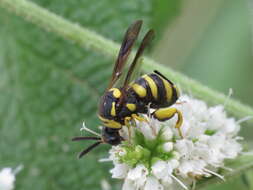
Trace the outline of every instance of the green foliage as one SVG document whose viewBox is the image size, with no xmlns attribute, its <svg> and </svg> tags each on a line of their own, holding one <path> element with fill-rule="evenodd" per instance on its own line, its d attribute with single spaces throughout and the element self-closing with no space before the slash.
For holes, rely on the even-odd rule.
<svg viewBox="0 0 253 190">
<path fill-rule="evenodd" d="M 204 32 L 196 46 L 192 51 L 185 61 L 182 70 L 190 76 L 199 80 L 206 84 L 210 87 L 215 88 L 222 92 L 227 93 L 229 88 L 232 88 L 234 92 L 233 97 L 241 99 L 246 103 L 253 105 L 252 97 L 253 93 L 252 87 L 252 50 L 251 52 L 252 40 L 249 12 L 248 1 L 246 0 L 239 1 L 235 0 L 227 0 L 218 11 L 217 15 L 209 25 L 207 30 Z"/>
<path fill-rule="evenodd" d="M 154 17 L 152 24 L 158 33 L 159 34 L 163 32 L 161 31 L 164 31 L 166 26 L 178 16 L 180 15 L 180 11 L 182 3 L 181 4 L 181 0 L 173 1 L 175 0 L 165 0 L 167 1 L 161 0 L 155 0 L 157 1 L 153 1 L 153 5 L 154 9 L 152 15 L 153 13 L 153 19 Z M 161 38 L 162 37 L 158 35 L 156 39 L 157 40 Z M 171 19 L 168 19 L 169 18 Z"/>
<path fill-rule="evenodd" d="M 0 102 L 1 110 L 0 131 L 1 135 L 0 142 L 1 155 L 0 160 L 0 166 L 16 166 L 23 163 L 24 168 L 19 175 L 17 182 L 17 189 L 66 189 L 100 189 L 100 182 L 103 178 L 110 179 L 109 172 L 110 164 L 97 164 L 98 159 L 107 156 L 106 151 L 108 147 L 104 145 L 98 148 L 82 160 L 76 160 L 76 154 L 90 143 L 71 143 L 70 138 L 81 134 L 79 130 L 82 122 L 85 120 L 88 126 L 97 131 L 98 121 L 96 114 L 98 101 L 104 90 L 110 76 L 113 64 L 113 60 L 108 59 L 95 52 L 88 52 L 50 33 L 46 33 L 40 29 L 8 13 L 1 9 L 0 18 L 0 47 L 1 87 Z M 60 1 L 38 0 L 37 3 L 70 20 L 84 25 L 96 31 L 109 38 L 120 41 L 128 25 L 137 19 L 143 19 L 145 23 L 144 29 L 150 22 L 151 18 L 150 14 L 153 10 L 151 1 L 118 1 L 104 0 L 91 2 L 78 0 L 74 1 Z"/>
<path fill-rule="evenodd" d="M 114 189 L 119 189 L 119 184 L 115 181 L 110 180 L 108 171 L 111 166 L 110 164 L 98 164 L 97 159 L 107 156 L 106 152 L 108 146 L 103 145 L 81 160 L 76 160 L 76 153 L 90 143 L 73 143 L 69 140 L 74 136 L 81 135 L 79 130 L 82 122 L 85 120 L 88 126 L 97 131 L 98 121 L 96 114 L 98 100 L 105 88 L 112 70 L 113 60 L 101 56 L 100 52 L 92 52 L 84 50 L 50 33 L 46 33 L 42 30 L 1 9 L 0 18 L 0 70 L 1 83 L 0 104 L 1 108 L 0 115 L 0 148 L 1 152 L 0 167 L 9 166 L 15 167 L 20 164 L 24 164 L 24 169 L 18 174 L 17 183 L 17 189 L 86 189 L 100 189 L 100 181 L 105 178 L 112 184 Z M 164 24 L 178 13 L 180 2 L 147 0 L 131 1 L 101 0 L 92 2 L 87 0 L 64 1 L 36 0 L 38 4 L 76 23 L 80 23 L 108 38 L 120 41 L 127 26 L 137 19 L 143 19 L 145 23 L 144 28 L 155 26 L 158 30 L 158 36 L 162 33 Z M 247 178 L 252 179 L 249 173 L 243 183 L 249 185 Z M 172 8 L 175 12 L 168 13 Z M 253 159 L 243 163 L 248 163 Z"/>
</svg>

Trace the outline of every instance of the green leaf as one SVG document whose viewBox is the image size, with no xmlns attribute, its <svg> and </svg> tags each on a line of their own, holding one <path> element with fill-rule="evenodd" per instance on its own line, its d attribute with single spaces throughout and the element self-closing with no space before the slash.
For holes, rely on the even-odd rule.
<svg viewBox="0 0 253 190">
<path fill-rule="evenodd" d="M 16 184 L 18 189 L 67 189 L 100 189 L 100 182 L 103 178 L 110 179 L 109 169 L 112 164 L 98 164 L 96 160 L 107 156 L 106 151 L 109 147 L 104 145 L 91 152 L 83 159 L 77 161 L 76 154 L 91 143 L 73 143 L 69 140 L 74 136 L 81 135 L 79 130 L 83 121 L 94 130 L 99 131 L 97 127 L 99 123 L 96 114 L 98 101 L 104 90 L 110 76 L 114 60 L 106 58 L 95 52 L 88 52 L 50 33 L 46 33 L 42 30 L 8 13 L 1 9 L 0 18 L 0 55 L 1 87 L 0 102 L 1 110 L 0 131 L 1 135 L 0 142 L 1 155 L 0 160 L 0 167 L 10 166 L 15 167 L 21 163 L 25 166 L 18 176 Z M 45 7 L 70 20 L 83 24 L 107 37 L 120 42 L 127 27 L 136 19 L 143 19 L 145 23 L 144 30 L 151 21 L 150 13 L 154 11 L 151 5 L 153 1 L 149 0 L 144 2 L 131 0 L 130 1 L 102 0 L 92 2 L 87 0 L 61 1 L 39 0 L 38 3 Z M 110 181 L 116 189 L 116 181 Z"/>
<path fill-rule="evenodd" d="M 73 150 L 73 143 L 69 144 L 69 136 L 77 130 L 85 117 L 89 126 L 94 126 L 98 123 L 95 114 L 97 99 L 103 91 L 111 69 L 107 69 L 112 61 L 93 53 L 80 51 L 74 45 L 66 43 L 60 39 L 44 33 L 4 12 L 0 16 L 2 25 L 0 29 L 1 35 L 0 51 L 1 79 L 2 92 L 0 96 L 0 103 L 2 107 L 1 134 L 1 163 L 4 166 L 8 164 L 13 166 L 22 163 L 26 166 L 18 181 L 18 188 L 31 189 L 35 183 L 37 189 L 80 189 L 80 187 L 88 187 L 98 190 L 100 181 L 104 175 L 101 171 L 108 171 L 109 165 L 91 165 L 97 157 L 104 155 L 102 146 L 83 161 L 78 162 L 72 157 L 78 149 Z M 82 1 L 77 5 L 72 2 L 64 2 L 67 4 L 61 4 L 57 1 L 50 2 L 46 0 L 39 2 L 43 5 L 75 22 L 81 22 L 88 16 L 87 22 L 82 23 L 107 37 L 118 39 L 117 34 L 122 33 L 126 26 L 133 20 L 128 17 L 125 25 L 123 20 L 116 23 L 112 21 L 115 15 L 110 12 L 104 15 L 104 8 L 108 5 L 113 12 L 119 8 L 117 19 L 124 18 L 132 5 L 137 4 L 135 13 L 145 20 L 149 16 L 138 10 L 138 6 L 143 7 L 134 1 L 120 3 L 109 1 L 98 1 L 100 8 Z M 221 102 L 224 97 L 186 78 L 177 73 L 173 73 L 171 78 L 178 78 L 183 85 L 191 84 L 195 94 L 199 91 L 202 97 L 217 97 L 213 102 Z M 239 113 L 252 113 L 251 109 L 231 100 L 229 111 L 237 112 L 240 106 L 245 109 Z M 70 27 L 76 28 L 69 33 L 64 31 L 60 34 L 77 43 L 82 41 L 77 34 L 74 40 L 69 35 L 79 26 L 64 22 Z M 164 68 L 146 58 L 144 70 L 149 71 L 154 68 Z M 111 49 L 112 43 L 107 41 L 108 48 L 103 53 Z M 122 3 L 127 7 L 127 12 L 123 11 Z M 90 11 L 82 12 L 81 6 Z M 169 69 L 165 69 L 167 74 L 172 73 Z M 107 18 L 112 25 L 107 26 Z M 86 30 L 79 27 L 81 32 Z M 114 49 L 118 46 L 113 43 Z M 31 18 L 27 15 L 27 21 Z M 86 46 L 93 44 L 88 42 Z M 115 51 L 108 55 L 114 55 Z M 95 152 L 100 154 L 95 156 Z"/>
</svg>

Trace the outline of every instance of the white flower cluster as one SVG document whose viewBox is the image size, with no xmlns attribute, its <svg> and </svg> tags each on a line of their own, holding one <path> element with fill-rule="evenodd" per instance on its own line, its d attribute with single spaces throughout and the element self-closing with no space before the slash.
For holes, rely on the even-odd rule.
<svg viewBox="0 0 253 190">
<path fill-rule="evenodd" d="M 181 96 L 180 103 L 173 106 L 182 112 L 184 120 L 181 128 L 183 135 L 182 139 L 175 128 L 177 116 L 165 122 L 161 122 L 145 115 L 142 116 L 147 118 L 148 122 L 140 122 L 136 121 L 136 127 L 131 127 L 131 138 L 120 145 L 111 147 L 109 159 L 114 162 L 114 168 L 110 171 L 113 178 L 125 179 L 123 186 L 123 190 L 158 190 L 173 189 L 173 186 L 180 185 L 185 189 L 196 180 L 204 177 L 208 177 L 215 175 L 222 178 L 222 176 L 216 173 L 217 169 L 224 167 L 224 159 L 234 159 L 242 151 L 242 147 L 237 141 L 241 138 L 236 136 L 240 128 L 239 124 L 232 118 L 227 118 L 223 105 L 208 108 L 206 104 L 202 101 L 191 98 L 187 96 Z M 127 131 L 124 127 L 121 132 L 126 139 L 128 135 Z"/>
</svg>

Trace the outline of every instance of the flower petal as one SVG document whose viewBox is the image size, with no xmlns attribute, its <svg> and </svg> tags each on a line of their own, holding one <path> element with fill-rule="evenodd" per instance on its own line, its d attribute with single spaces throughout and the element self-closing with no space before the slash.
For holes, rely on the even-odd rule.
<svg viewBox="0 0 253 190">
<path fill-rule="evenodd" d="M 129 166 L 125 164 L 116 164 L 114 168 L 110 170 L 110 173 L 112 173 L 112 178 L 116 178 L 121 179 L 125 178 L 127 175 L 128 169 L 129 171 Z"/>
<path fill-rule="evenodd" d="M 151 176 L 147 178 L 147 181 L 144 187 L 144 190 L 163 190 L 164 188 L 155 177 Z"/>
</svg>

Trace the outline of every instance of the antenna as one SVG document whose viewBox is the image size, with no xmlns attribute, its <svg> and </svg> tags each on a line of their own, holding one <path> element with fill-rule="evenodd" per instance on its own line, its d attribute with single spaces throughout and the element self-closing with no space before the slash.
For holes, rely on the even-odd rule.
<svg viewBox="0 0 253 190">
<path fill-rule="evenodd" d="M 103 142 L 99 141 L 93 144 L 87 148 L 85 149 L 81 152 L 80 153 L 78 157 L 79 159 L 89 152 L 96 147 L 102 143 Z"/>
</svg>

